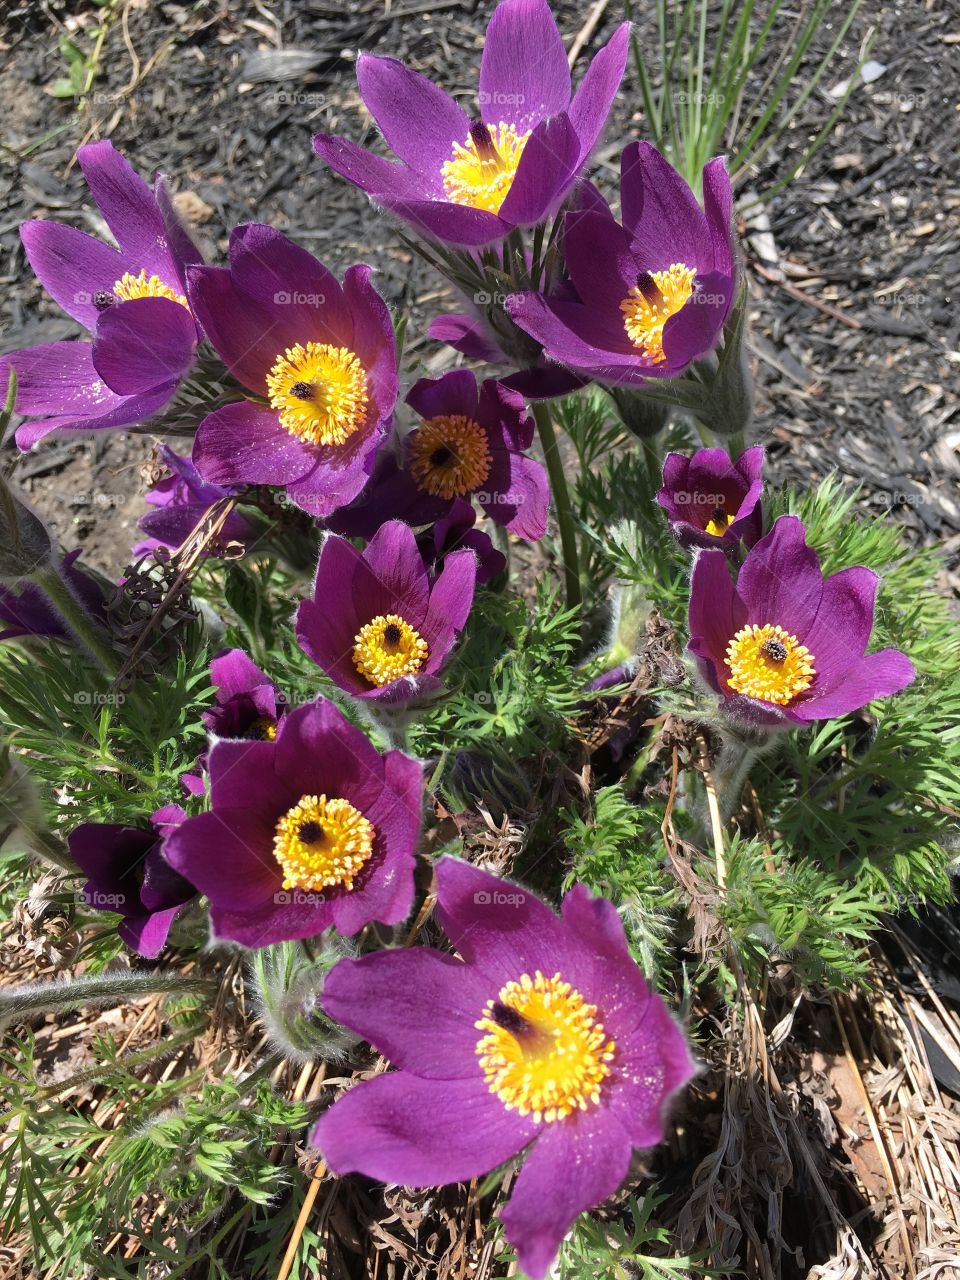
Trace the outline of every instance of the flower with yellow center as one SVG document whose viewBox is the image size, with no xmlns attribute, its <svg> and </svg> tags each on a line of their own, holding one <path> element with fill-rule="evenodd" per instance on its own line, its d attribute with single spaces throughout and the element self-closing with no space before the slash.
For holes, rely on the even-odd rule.
<svg viewBox="0 0 960 1280">
<path fill-rule="evenodd" d="M 726 651 L 726 659 L 729 670 L 728 681 L 731 688 L 745 696 L 785 706 L 810 687 L 815 671 L 813 655 L 797 639 L 778 625 L 761 625 L 751 624 L 737 632 Z"/>
<path fill-rule="evenodd" d="M 490 474 L 491 455 L 487 434 L 479 424 L 463 415 L 442 415 L 426 421 L 411 437 L 410 446 L 411 473 L 418 486 L 430 495 L 449 499 L 462 496 L 480 487 Z"/>
<path fill-rule="evenodd" d="M 696 270 L 681 263 L 673 263 L 664 271 L 641 273 L 637 283 L 619 306 L 624 318 L 624 327 L 631 342 L 653 363 L 662 363 L 666 358 L 663 347 L 663 331 L 666 321 L 683 307 L 692 295 L 696 276 Z"/>
<path fill-rule="evenodd" d="M 308 444 L 329 446 L 342 444 L 366 422 L 369 404 L 367 375 L 357 356 L 349 349 L 310 341 L 304 345 L 298 344 L 279 355 L 266 380 L 269 403 L 278 412 L 281 425 L 292 435 Z"/>
<path fill-rule="evenodd" d="M 245 736 L 248 740 L 267 741 L 275 741 L 277 734 L 277 722 L 269 717 L 263 716 L 255 719 L 249 727 Z"/>
<path fill-rule="evenodd" d="M 516 1110 L 522 1116 L 532 1115 L 534 1123 L 551 1123 L 600 1102 L 600 1089 L 609 1074 L 615 1043 L 607 1038 L 595 1007 L 557 973 L 548 979 L 538 969 L 532 978 L 528 973 L 502 987 L 496 1000 L 488 1001 L 475 1027 L 484 1033 L 475 1047 L 488 1089 L 499 1097 L 508 1110 Z"/>
<path fill-rule="evenodd" d="M 178 303 L 189 310 L 187 298 L 166 284 L 156 275 L 147 277 L 146 270 L 142 269 L 137 277 L 128 272 L 115 282 L 112 293 L 121 301 L 131 301 L 143 298 L 165 298 Z"/>
<path fill-rule="evenodd" d="M 473 124 L 465 144 L 454 143 L 452 158 L 443 164 L 441 174 L 445 191 L 450 200 L 457 204 L 498 213 L 511 188 L 530 132 L 518 134 L 514 125 L 501 122 L 492 129 L 480 121 Z"/>
<path fill-rule="evenodd" d="M 723 508 L 718 507 L 713 511 L 710 519 L 705 526 L 705 532 L 714 536 L 721 537 L 727 530 L 730 525 L 734 520 L 734 515 L 726 512 Z"/>
<path fill-rule="evenodd" d="M 341 886 L 348 890 L 352 889 L 354 880 L 372 855 L 375 830 L 370 821 L 345 799 L 305 795 L 279 819 L 275 827 L 274 854 L 283 874 L 283 889 L 297 888 L 309 891 Z"/>
<path fill-rule="evenodd" d="M 381 687 L 405 676 L 412 676 L 421 670 L 429 655 L 428 643 L 403 618 L 395 614 L 378 616 L 363 626 L 355 637 L 352 658 L 356 670 L 374 686 Z"/>
</svg>

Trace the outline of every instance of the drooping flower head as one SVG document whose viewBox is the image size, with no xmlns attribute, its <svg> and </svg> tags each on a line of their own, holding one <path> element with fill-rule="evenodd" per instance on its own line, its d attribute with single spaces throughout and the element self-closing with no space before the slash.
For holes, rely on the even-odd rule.
<svg viewBox="0 0 960 1280">
<path fill-rule="evenodd" d="M 67 838 L 70 855 L 88 878 L 82 893 L 84 902 L 94 909 L 118 913 L 122 918 L 117 931 L 127 945 L 147 958 L 155 958 L 164 946 L 172 923 L 179 910 L 196 895 L 194 888 L 167 863 L 163 851 L 163 841 L 187 816 L 178 805 L 169 805 L 152 814 L 150 829 L 113 824 L 86 823 L 76 828 Z"/>
<path fill-rule="evenodd" d="M 399 521 L 385 522 L 361 554 L 344 538 L 329 534 L 321 549 L 312 598 L 300 602 L 295 630 L 300 647 L 341 688 L 359 698 L 390 703 L 404 702 L 441 686 L 438 674 L 469 614 L 473 598 L 477 567 L 475 555 L 469 548 L 446 555 L 441 572 L 432 581 L 411 529 Z"/>
<path fill-rule="evenodd" d="M 138 528 L 148 536 L 133 547 L 134 557 L 144 556 L 160 548 L 175 550 L 181 546 L 215 504 L 233 495 L 235 490 L 205 482 L 190 459 L 163 445 L 160 449 L 160 457 L 171 473 L 153 485 L 144 499 L 154 509 L 138 520 Z M 256 537 L 257 530 L 253 522 L 233 510 L 221 525 L 214 544 L 208 546 L 206 554 L 221 555 L 230 544 L 245 546 Z"/>
<path fill-rule="evenodd" d="M 333 170 L 368 193 L 377 203 L 408 222 L 422 234 L 456 245 L 476 247 L 498 240 L 515 227 L 535 224 L 554 212 L 586 164 L 604 126 L 624 71 L 628 48 L 629 24 L 623 24 L 593 61 L 574 96 L 565 47 L 546 0 L 505 0 L 496 7 L 486 32 L 477 99 L 478 115 L 472 118 L 440 88 L 394 59 L 363 54 L 356 63 L 360 95 L 400 163 L 383 159 L 342 138 L 320 133 L 313 141 L 316 151 Z"/>
<path fill-rule="evenodd" d="M 764 450 L 759 445 L 745 451 L 734 461 L 724 449 L 700 449 L 690 457 L 677 453 L 670 453 L 664 462 L 662 487 L 656 495 L 656 501 L 666 512 L 674 535 L 683 546 L 718 547 L 723 550 L 736 550 L 742 540 L 749 548 L 762 534 L 762 512 L 760 504 Z"/>
<path fill-rule="evenodd" d="M 596 204 L 564 215 L 563 247 L 565 262 L 579 300 L 574 302 L 530 292 L 509 295 L 505 306 L 518 326 L 541 343 L 547 356 L 597 381 L 623 386 L 638 385 L 651 378 L 677 376 L 694 360 L 709 354 L 717 344 L 734 298 L 736 282 L 730 227 L 731 189 L 723 158 L 710 161 L 703 170 L 704 209 L 685 182 L 651 144 L 634 142 L 624 150 L 621 161 L 621 224 Z"/>
<path fill-rule="evenodd" d="M 293 503 L 315 516 L 326 515 L 355 498 L 365 484 L 377 450 L 385 434 L 398 392 L 395 342 L 389 310 L 369 282 L 370 268 L 359 264 L 348 269 L 342 285 L 316 258 L 270 227 L 252 223 L 236 228 L 230 237 L 230 268 L 194 268 L 189 274 L 189 298 L 211 342 L 239 382 L 267 403 L 240 400 L 213 411 L 199 426 L 192 458 L 204 480 L 217 484 L 257 483 L 284 487 Z"/>
<path fill-rule="evenodd" d="M 391 925 L 404 919 L 412 903 L 414 858 L 421 809 L 421 766 L 396 750 L 383 755 L 330 703 L 321 699 L 284 715 L 273 741 L 215 741 L 209 756 L 211 810 L 187 820 L 167 840 L 165 852 L 171 864 L 209 899 L 213 936 L 254 947 L 316 935 L 331 925 L 351 936 L 373 919 Z"/>
<path fill-rule="evenodd" d="M 911 661 L 901 652 L 891 648 L 867 655 L 879 579 L 872 570 L 854 565 L 824 579 L 816 552 L 806 544 L 804 524 L 794 516 L 782 516 L 747 555 L 734 586 L 725 554 L 717 549 L 700 551 L 693 570 L 689 611 L 690 641 L 688 646 L 706 683 L 720 696 L 723 710 L 731 716 L 756 726 L 776 726 L 840 716 L 902 689 L 916 677 Z"/>
<path fill-rule="evenodd" d="M 40 588 L 28 581 L 19 587 L 0 585 L 0 640 L 4 640 L 29 636 L 69 639 L 69 631 Z M 77 562 L 82 550 L 78 548 L 64 555 L 60 567 L 60 573 L 74 595 L 93 619 L 103 621 L 105 617 L 105 600 L 103 587 L 92 575 L 78 567 Z"/>
<path fill-rule="evenodd" d="M 475 554 L 477 561 L 476 585 L 486 584 L 504 572 L 506 565 L 506 558 L 503 553 L 495 548 L 489 535 L 476 527 L 476 513 L 468 503 L 459 499 L 454 502 L 448 514 L 436 522 L 427 532 L 431 545 L 430 550 L 425 550 L 425 556 L 436 564 L 442 564 L 446 556 L 462 549 L 469 549 Z M 422 546 L 427 538 L 420 538 L 417 542 Z"/>
<path fill-rule="evenodd" d="M 661 999 L 650 991 L 630 955 L 616 908 L 578 885 L 565 897 L 560 919 L 533 893 L 447 856 L 437 863 L 438 918 L 460 958 L 425 948 L 385 951 L 340 963 L 328 977 L 322 1003 L 329 1014 L 367 1039 L 399 1069 L 362 1083 L 341 1097 L 320 1119 L 311 1136 L 332 1169 L 410 1186 L 431 1186 L 479 1177 L 529 1148 L 501 1220 L 525 1274 L 543 1277 L 576 1215 L 613 1195 L 627 1174 L 633 1149 L 653 1146 L 663 1140 L 665 1101 L 695 1073 L 687 1045 Z"/>
<path fill-rule="evenodd" d="M 18 374 L 17 412 L 40 420 L 19 427 L 16 443 L 24 450 L 55 430 L 88 431 L 132 424 L 151 416 L 167 402 L 192 363 L 200 333 L 187 300 L 186 267 L 202 257 L 179 222 L 161 177 L 152 190 L 107 140 L 80 147 L 77 158 L 92 195 L 118 245 L 117 249 L 75 228 L 56 222 L 33 220 L 22 225 L 21 236 L 30 265 L 49 294 L 74 319 L 90 331 L 94 342 L 67 341 L 44 344 L 16 352 L 0 363 L 0 380 L 5 386 L 10 363 Z"/>
</svg>

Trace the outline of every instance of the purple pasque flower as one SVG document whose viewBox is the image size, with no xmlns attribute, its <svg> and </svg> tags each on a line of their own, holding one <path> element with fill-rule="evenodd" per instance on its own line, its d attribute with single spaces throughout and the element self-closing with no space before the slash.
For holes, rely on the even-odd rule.
<svg viewBox="0 0 960 1280">
<path fill-rule="evenodd" d="M 555 211 L 586 164 L 604 126 L 625 69 L 630 24 L 623 24 L 595 58 L 573 96 L 566 49 L 546 0 L 505 0 L 495 8 L 486 32 L 477 99 L 479 115 L 473 120 L 446 92 L 394 59 L 363 54 L 356 62 L 360 95 L 400 164 L 375 155 L 345 139 L 321 133 L 314 138 L 315 150 L 335 172 L 364 190 L 378 204 L 411 224 L 419 233 L 454 245 L 478 247 L 500 239 L 516 227 L 538 223 Z"/>
<path fill-rule="evenodd" d="M 867 655 L 879 578 L 871 569 L 855 565 L 823 578 L 817 553 L 806 544 L 804 525 L 795 516 L 782 516 L 748 554 L 733 585 L 726 556 L 719 550 L 701 550 L 694 565 L 689 606 L 689 648 L 706 683 L 720 697 L 723 710 L 732 717 L 760 727 L 784 726 L 840 716 L 902 689 L 916 677 L 908 656 L 892 648 Z"/>
<path fill-rule="evenodd" d="M 149 829 L 113 824 L 86 823 L 76 828 L 68 837 L 68 847 L 72 858 L 88 878 L 81 895 L 85 903 L 93 909 L 116 912 L 122 916 L 118 932 L 125 943 L 146 958 L 155 958 L 163 948 L 173 921 L 179 910 L 197 895 L 193 887 L 166 862 L 163 850 L 164 841 L 186 818 L 185 810 L 174 804 L 160 809 L 151 816 Z"/>
<path fill-rule="evenodd" d="M 190 458 L 176 453 L 166 445 L 160 447 L 160 458 L 171 473 L 152 486 L 144 498 L 154 509 L 138 520 L 138 528 L 148 535 L 133 547 L 133 557 L 145 556 L 160 548 L 177 549 L 187 540 L 215 504 L 236 494 L 233 488 L 205 483 Z M 256 536 L 258 531 L 254 523 L 234 510 L 227 517 L 221 526 L 214 543 L 208 546 L 205 554 L 222 555 L 231 543 L 245 548 Z"/>
<path fill-rule="evenodd" d="M 178 220 L 161 177 L 152 190 L 108 140 L 81 146 L 76 155 L 92 196 L 117 243 L 117 248 L 68 225 L 36 219 L 21 225 L 21 239 L 34 273 L 57 303 L 92 334 L 93 342 L 71 341 L 43 344 L 15 352 L 0 362 L 0 381 L 5 386 L 11 364 L 18 371 L 17 413 L 38 419 L 17 429 L 17 444 L 24 450 L 55 430 L 82 432 L 138 423 L 158 411 L 171 397 L 192 363 L 200 333 L 187 301 L 186 266 L 202 258 Z"/>
<path fill-rule="evenodd" d="M 656 495 L 656 501 L 665 510 L 673 532 L 682 546 L 717 547 L 725 551 L 737 549 L 742 542 L 751 547 L 762 534 L 762 511 L 760 503 L 764 449 L 755 445 L 733 460 L 725 450 L 716 448 L 699 450 L 689 457 L 671 452 L 664 461 L 663 486 Z"/>
<path fill-rule="evenodd" d="M 384 523 L 361 554 L 345 539 L 330 533 L 321 548 L 312 598 L 300 602 L 295 628 L 299 646 L 340 688 L 360 699 L 386 703 L 401 703 L 442 686 L 438 675 L 469 615 L 475 587 L 478 560 L 469 548 L 448 554 L 438 575 L 432 581 L 411 528 L 398 520 Z"/>
<path fill-rule="evenodd" d="M 388 426 L 398 392 L 396 349 L 390 312 L 370 283 L 370 268 L 359 264 L 347 269 L 342 286 L 318 259 L 269 226 L 249 224 L 235 228 L 230 237 L 230 268 L 196 267 L 189 272 L 189 297 L 208 337 L 235 378 L 265 403 L 241 399 L 213 411 L 199 424 L 192 458 L 204 480 L 221 485 L 252 483 L 282 486 L 295 504 L 314 516 L 324 516 L 354 499 L 363 487 Z"/>
<path fill-rule="evenodd" d="M 476 585 L 484 585 L 503 573 L 507 564 L 505 555 L 494 547 L 492 540 L 486 532 L 475 527 L 476 513 L 469 503 L 457 498 L 445 516 L 435 522 L 419 541 L 422 545 L 429 537 L 434 564 L 441 564 L 447 555 L 462 549 L 469 549 L 475 554 L 477 561 Z"/>
<path fill-rule="evenodd" d="M 387 1182 L 423 1187 L 473 1179 L 525 1151 L 525 1160 L 501 1217 L 523 1272 L 537 1279 L 545 1274 L 576 1215 L 612 1196 L 627 1175 L 633 1149 L 656 1146 L 663 1138 L 665 1103 L 695 1072 L 685 1038 L 660 998 L 649 990 L 629 951 L 614 905 L 577 885 L 565 897 L 560 918 L 531 892 L 448 856 L 437 862 L 438 918 L 460 958 L 426 948 L 385 951 L 338 963 L 325 984 L 323 1004 L 329 1015 L 361 1035 L 400 1069 L 362 1083 L 342 1096 L 318 1121 L 311 1138 L 336 1174 L 356 1172 Z"/>
<path fill-rule="evenodd" d="M 677 376 L 693 361 L 710 353 L 717 344 L 734 299 L 736 279 L 730 228 L 732 194 L 723 158 L 710 161 L 703 170 L 704 209 L 682 178 L 651 144 L 633 142 L 621 155 L 621 224 L 597 204 L 564 215 L 563 248 L 566 266 L 579 299 L 575 302 L 531 292 L 509 295 L 505 306 L 517 325 L 541 344 L 547 356 L 593 379 L 621 386 L 639 385 L 652 378 Z"/>
<path fill-rule="evenodd" d="M 70 633 L 42 590 L 31 582 L 27 581 L 19 587 L 0 584 L 0 641 L 28 636 L 70 639 Z M 76 565 L 82 549 L 77 548 L 63 556 L 60 566 L 60 574 L 75 596 L 93 619 L 106 622 L 104 589 L 95 578 Z"/>
<path fill-rule="evenodd" d="M 459 498 L 474 498 L 489 517 L 521 537 L 533 542 L 545 534 L 550 491 L 545 467 L 524 453 L 532 446 L 535 427 L 521 396 L 494 379 L 486 379 L 478 389 L 473 372 L 457 368 L 437 379 L 421 378 L 405 399 L 424 421 L 404 441 L 410 477 L 422 495 L 450 503 Z"/>
<path fill-rule="evenodd" d="M 274 741 L 215 741 L 209 761 L 211 810 L 187 820 L 168 839 L 165 851 L 170 863 L 209 899 L 212 934 L 254 948 L 315 935 L 332 925 L 343 935 L 353 935 L 372 920 L 395 925 L 407 916 L 413 899 L 415 850 L 420 821 L 422 777 L 420 763 L 394 750 L 383 755 L 330 702 L 320 699 L 290 711 L 283 719 Z"/>
<path fill-rule="evenodd" d="M 276 737 L 279 721 L 285 710 L 285 703 L 277 688 L 261 669 L 240 648 L 234 648 L 213 659 L 210 665 L 211 681 L 216 691 L 214 706 L 202 713 L 202 724 L 216 738 L 273 741 Z"/>
</svg>

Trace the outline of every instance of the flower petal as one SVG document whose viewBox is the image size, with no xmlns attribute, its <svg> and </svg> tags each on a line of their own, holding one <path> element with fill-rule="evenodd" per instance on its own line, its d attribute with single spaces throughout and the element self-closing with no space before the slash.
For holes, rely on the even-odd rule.
<svg viewBox="0 0 960 1280">
<path fill-rule="evenodd" d="M 562 38 L 546 0 L 504 0 L 495 9 L 486 31 L 480 74 L 478 99 L 482 118 L 487 124 L 510 123 L 521 133 L 532 129 L 543 119 L 565 110 L 570 103 L 571 87 L 569 66 Z"/>
<path fill-rule="evenodd" d="M 629 238 L 623 228 L 605 214 L 592 212 L 568 212 L 564 217 L 563 241 L 565 258 L 577 293 L 585 304 L 618 312 L 619 306 L 637 284 L 638 268 L 631 249 Z"/>
<path fill-rule="evenodd" d="M 421 418 L 428 421 L 438 416 L 459 415 L 476 420 L 478 413 L 478 390 L 475 374 L 469 369 L 455 369 L 437 378 L 421 377 L 411 389 L 405 400 Z"/>
<path fill-rule="evenodd" d="M 316 465 L 315 451 L 305 445 L 280 425 L 276 411 L 247 401 L 227 403 L 207 416 L 200 424 L 194 441 L 193 462 L 205 480 L 220 484 L 255 483 L 275 485 L 289 484 L 312 471 Z"/>
<path fill-rule="evenodd" d="M 424 194 L 424 177 L 401 163 L 392 162 L 361 147 L 349 140 L 332 135 L 320 133 L 313 137 L 313 147 L 318 156 L 337 174 L 372 196 L 417 199 Z M 438 180 L 435 194 L 442 195 L 442 184 Z"/>
<path fill-rule="evenodd" d="M 804 643 L 820 608 L 824 585 L 817 553 L 805 542 L 806 534 L 802 522 L 795 516 L 781 516 L 773 527 L 750 551 L 739 574 L 736 591 L 747 610 L 746 622 L 759 625 L 779 625 Z"/>
<path fill-rule="evenodd" d="M 148 277 L 155 274 L 169 284 L 174 284 L 170 276 L 180 279 L 177 266 L 168 247 L 167 230 L 155 197 L 149 186 L 110 141 L 103 140 L 82 146 L 77 150 L 76 157 L 91 193 L 110 230 L 124 254 L 136 261 L 135 275 L 145 269 Z"/>
<path fill-rule="evenodd" d="M 478 248 L 504 237 L 512 228 L 511 224 L 486 210 L 469 207 L 442 200 L 417 199 L 395 196 L 386 192 L 373 193 L 377 203 L 410 224 L 422 235 L 456 246 Z"/>
<path fill-rule="evenodd" d="M 707 272 L 713 268 L 713 248 L 705 216 L 692 192 L 680 175 L 651 144 L 644 142 L 631 143 L 624 151 L 621 160 L 621 214 L 624 227 L 630 236 L 633 249 L 640 266 L 650 272 L 663 271 L 676 262 Z"/>
<path fill-rule="evenodd" d="M 897 650 L 890 648 L 863 656 L 818 695 L 819 682 L 814 686 L 813 696 L 796 702 L 790 708 L 799 720 L 825 719 L 846 714 L 862 707 L 873 700 L 899 692 L 915 679 L 916 671 L 908 656 Z"/>
<path fill-rule="evenodd" d="M 731 640 L 745 622 L 745 612 L 730 577 L 729 565 L 725 555 L 720 549 L 707 549 L 699 552 L 695 560 L 690 589 L 689 610 L 690 652 L 709 663 L 708 681 L 718 693 L 727 690 L 726 650 Z"/>
<path fill-rule="evenodd" d="M 424 635 L 430 646 L 430 657 L 424 673 L 433 673 L 442 665 L 457 635 L 464 627 L 473 602 L 477 570 L 477 557 L 471 550 L 462 550 L 446 555 L 443 566 L 430 591 L 429 604 L 422 626 Z"/>
<path fill-rule="evenodd" d="M 266 379 L 278 356 L 289 344 L 291 335 L 280 327 L 273 316 L 264 316 L 236 286 L 228 269 L 211 267 L 191 267 L 188 271 L 188 294 L 191 306 L 202 329 L 230 371 L 244 386 L 260 395 L 266 394 Z"/>
<path fill-rule="evenodd" d="M 122 275 L 134 266 L 125 256 L 96 238 L 72 227 L 46 220 L 32 220 L 20 225 L 20 235 L 27 257 L 34 272 L 46 290 L 65 312 L 89 330 L 95 330 L 100 313 L 94 304 L 94 295 L 100 290 L 111 292 Z"/>
<path fill-rule="evenodd" d="M 630 24 L 625 22 L 619 26 L 610 40 L 594 57 L 573 98 L 568 113 L 580 142 L 579 168 L 585 165 L 604 128 L 624 74 L 629 48 Z"/>
<path fill-rule="evenodd" d="M 512 226 L 536 224 L 554 210 L 576 174 L 579 155 L 579 139 L 568 116 L 562 113 L 543 120 L 537 125 L 526 144 L 509 191 L 499 211 L 499 218 Z M 501 7 L 520 0 L 505 0 Z"/>
<path fill-rule="evenodd" d="M 447 94 L 424 76 L 411 70 L 396 59 L 363 54 L 357 60 L 357 81 L 361 96 L 393 152 L 415 172 L 433 180 L 436 194 L 442 191 L 440 172 L 443 163 L 452 157 L 454 143 L 465 143 L 469 135 L 470 121 L 463 109 Z"/>
<path fill-rule="evenodd" d="M 209 899 L 212 905 L 221 910 L 243 913 L 256 910 L 271 902 L 283 883 L 280 868 L 272 854 L 274 827 L 263 814 L 249 809 L 228 809 L 202 813 L 186 820 L 166 838 L 163 854 L 172 867 Z M 221 750 L 223 744 L 219 744 L 213 751 Z"/>
<path fill-rule="evenodd" d="M 135 395 L 181 379 L 192 365 L 197 338 L 196 324 L 188 310 L 177 302 L 164 298 L 143 298 L 110 306 L 100 317 L 93 342 L 93 362 L 99 374 L 113 391 L 122 395 Z"/>
</svg>

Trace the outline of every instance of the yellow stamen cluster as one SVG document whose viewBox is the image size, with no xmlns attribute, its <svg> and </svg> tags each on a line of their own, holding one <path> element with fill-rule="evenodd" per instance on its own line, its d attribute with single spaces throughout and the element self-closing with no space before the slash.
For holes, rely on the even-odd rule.
<svg viewBox="0 0 960 1280">
<path fill-rule="evenodd" d="M 245 736 L 250 740 L 269 741 L 275 741 L 277 734 L 277 724 L 275 720 L 265 716 L 256 718 L 249 727 Z"/>
<path fill-rule="evenodd" d="M 752 624 L 739 630 L 728 646 L 726 657 L 729 670 L 728 683 L 738 694 L 785 706 L 810 687 L 815 673 L 814 660 L 809 650 L 778 625 L 767 624 L 763 626 Z"/>
<path fill-rule="evenodd" d="M 666 270 L 645 274 L 619 306 L 624 318 L 624 327 L 631 342 L 653 363 L 661 363 L 666 359 L 663 347 L 663 331 L 666 321 L 683 307 L 692 295 L 696 276 L 696 270 L 681 263 L 674 263 Z"/>
<path fill-rule="evenodd" d="M 283 889 L 320 890 L 324 888 L 342 886 L 348 890 L 352 889 L 354 880 L 372 855 L 376 829 L 353 805 L 343 799 L 304 795 L 277 823 L 274 840 L 274 855 L 283 872 Z"/>
<path fill-rule="evenodd" d="M 441 174 L 446 195 L 454 203 L 498 213 L 512 185 L 525 146 L 530 136 L 530 131 L 518 135 L 514 125 L 501 122 L 494 127 L 473 129 L 464 144 L 454 143 L 452 158 L 443 164 Z"/>
<path fill-rule="evenodd" d="M 552 1123 L 600 1101 L 600 1089 L 610 1070 L 615 1048 L 596 1017 L 597 1007 L 585 1002 L 583 996 L 557 973 L 548 979 L 538 969 L 532 978 L 528 973 L 502 987 L 496 1001 L 488 1001 L 475 1028 L 485 1033 L 477 1043 L 476 1050 L 488 1089 L 499 1097 L 508 1110 L 517 1110 L 522 1117 L 532 1114 L 535 1123 Z"/>
<path fill-rule="evenodd" d="M 366 422 L 369 403 L 367 375 L 357 356 L 350 349 L 314 342 L 286 349 L 278 358 L 266 380 L 269 404 L 278 411 L 281 424 L 292 435 L 310 444 L 327 446 L 342 444 Z"/>
<path fill-rule="evenodd" d="M 729 514 L 718 508 L 712 515 L 710 519 L 705 526 L 705 532 L 711 535 L 720 537 L 724 534 L 729 526 L 735 518 L 733 514 Z"/>
<path fill-rule="evenodd" d="M 486 481 L 491 468 L 491 453 L 486 432 L 478 423 L 462 415 L 444 415 L 426 421 L 410 438 L 411 472 L 418 486 L 431 495 L 449 499 L 462 496 L 476 489 Z"/>
<path fill-rule="evenodd" d="M 354 665 L 360 674 L 374 686 L 381 687 L 403 676 L 415 675 L 423 666 L 429 655 L 428 643 L 402 618 L 397 614 L 379 615 L 363 626 L 355 637 L 352 658 Z"/>
<path fill-rule="evenodd" d="M 142 269 L 137 277 L 127 272 L 113 285 L 113 292 L 120 301 L 129 301 L 145 298 L 165 298 L 176 302 L 189 310 L 187 298 L 166 284 L 156 275 L 147 277 L 146 270 Z"/>
</svg>

